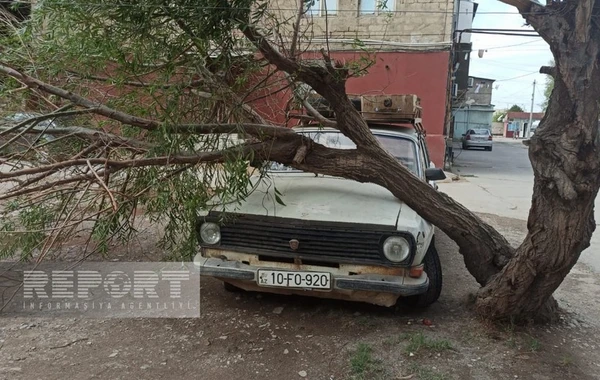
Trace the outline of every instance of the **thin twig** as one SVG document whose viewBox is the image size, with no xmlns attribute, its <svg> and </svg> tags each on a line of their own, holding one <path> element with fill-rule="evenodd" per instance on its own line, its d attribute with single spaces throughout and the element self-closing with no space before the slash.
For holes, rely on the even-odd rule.
<svg viewBox="0 0 600 380">
<path fill-rule="evenodd" d="M 311 115 L 317 120 L 324 126 L 328 127 L 337 128 L 337 122 L 333 120 L 327 119 L 310 104 L 307 99 L 303 99 L 302 103 L 310 115 Z"/>
<path fill-rule="evenodd" d="M 299 4 L 298 12 L 294 26 L 293 33 L 290 50 L 290 55 L 293 59 L 295 58 L 296 48 L 298 43 L 299 35 L 300 23 L 302 18 L 305 13 L 305 4 L 308 4 L 303 0 L 297 0 Z"/>
<path fill-rule="evenodd" d="M 111 200 L 112 206 L 115 213 L 118 209 L 118 207 L 116 201 L 112 193 L 104 182 L 98 175 L 96 171 L 93 168 L 89 160 L 90 159 L 86 160 L 87 165 L 102 187 L 104 188 L 108 195 Z M 106 173 L 107 170 L 103 171 Z"/>
<path fill-rule="evenodd" d="M 166 90 L 175 88 L 176 89 L 180 89 L 195 88 L 199 87 L 207 81 L 203 80 L 193 80 L 188 83 L 176 83 L 162 84 L 148 83 L 140 81 L 136 82 L 132 81 L 117 81 L 112 78 L 108 77 L 89 75 L 81 74 L 74 71 L 68 71 L 68 72 L 83 79 L 89 80 L 109 82 L 118 82 L 118 83 L 126 86 L 142 88 L 146 88 L 150 87 L 160 89 L 164 89 Z M 206 92 L 202 92 L 202 97 L 210 98 L 213 94 Z"/>
<path fill-rule="evenodd" d="M 49 347 L 51 348 L 49 349 L 54 349 L 65 348 L 70 346 L 76 343 L 83 341 L 87 341 L 88 339 L 89 338 L 86 337 L 77 339 L 62 345 Z"/>
</svg>

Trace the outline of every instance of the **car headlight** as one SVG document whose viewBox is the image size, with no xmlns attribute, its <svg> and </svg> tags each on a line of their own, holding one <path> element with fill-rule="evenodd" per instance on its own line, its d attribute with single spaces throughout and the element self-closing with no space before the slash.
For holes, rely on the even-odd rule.
<svg viewBox="0 0 600 380">
<path fill-rule="evenodd" d="M 219 243 L 221 239 L 221 234 L 219 225 L 211 222 L 206 222 L 208 223 L 203 223 L 200 227 L 200 237 L 203 243 L 210 245 L 214 245 Z"/>
<path fill-rule="evenodd" d="M 383 245 L 383 253 L 387 259 L 393 262 L 401 262 L 405 260 L 409 257 L 410 253 L 410 244 L 405 238 L 398 236 L 393 236 L 386 239 Z"/>
</svg>

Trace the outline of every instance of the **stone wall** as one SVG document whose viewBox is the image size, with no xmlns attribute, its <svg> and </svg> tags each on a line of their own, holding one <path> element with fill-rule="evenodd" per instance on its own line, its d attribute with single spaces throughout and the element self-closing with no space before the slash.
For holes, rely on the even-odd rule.
<svg viewBox="0 0 600 380">
<path fill-rule="evenodd" d="M 302 18 L 301 29 L 305 31 L 304 47 L 308 46 L 307 41 L 311 41 L 316 45 L 324 45 L 324 39 L 328 36 L 330 49 L 339 50 L 356 50 L 356 45 L 351 44 L 355 38 L 368 45 L 376 45 L 378 49 L 398 50 L 404 48 L 429 50 L 442 47 L 449 48 L 452 36 L 454 0 L 387 0 L 390 11 L 374 10 L 372 14 L 366 14 L 360 11 L 360 0 L 315 0 L 313 10 Z M 272 0 L 270 9 L 278 21 L 289 20 L 281 28 L 281 34 L 284 38 L 292 36 L 292 26 L 298 11 L 298 0 Z M 377 4 L 375 0 L 363 0 L 365 10 L 375 8 L 366 4 Z M 336 9 L 325 11 L 325 6 Z"/>
</svg>

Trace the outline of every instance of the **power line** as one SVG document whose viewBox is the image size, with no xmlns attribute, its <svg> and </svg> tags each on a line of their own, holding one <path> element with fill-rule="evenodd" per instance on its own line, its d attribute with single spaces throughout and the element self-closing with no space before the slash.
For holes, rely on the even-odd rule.
<svg viewBox="0 0 600 380">
<path fill-rule="evenodd" d="M 541 65 L 525 65 L 515 64 L 511 62 L 509 63 L 501 61 L 493 60 L 486 58 L 479 58 L 471 57 L 471 65 L 487 65 L 491 66 L 500 67 L 516 71 L 531 72 L 534 70 L 538 70 Z"/>
<path fill-rule="evenodd" d="M 541 37 L 539 37 L 541 41 L 527 41 L 522 43 L 509 45 L 500 46 L 496 46 L 485 48 L 472 48 L 475 50 L 488 50 L 501 49 L 509 47 L 513 47 L 525 45 L 543 41 L 544 42 Z"/>
<path fill-rule="evenodd" d="M 532 85 L 533 84 L 528 84 L 528 85 L 521 87 L 517 90 L 509 94 L 494 98 L 496 99 L 494 100 L 502 99 L 506 100 L 510 98 L 511 100 L 511 102 L 505 102 L 508 103 L 513 103 L 513 105 L 515 101 L 512 97 L 517 94 L 522 93 L 525 91 L 530 89 Z M 500 101 L 500 103 L 504 103 L 502 102 Z"/>
<path fill-rule="evenodd" d="M 506 70 L 517 71 L 526 72 L 530 73 L 531 72 L 531 68 L 527 69 L 522 69 L 510 67 L 501 63 L 497 64 L 492 63 L 486 60 L 484 61 L 483 61 L 480 63 L 486 66 L 499 67 L 500 67 Z"/>
<path fill-rule="evenodd" d="M 511 78 L 496 80 L 496 82 L 505 81 L 509 81 L 521 78 L 532 75 L 537 74 L 539 74 L 539 71 L 534 71 L 536 72 L 533 72 L 519 76 Z"/>
</svg>

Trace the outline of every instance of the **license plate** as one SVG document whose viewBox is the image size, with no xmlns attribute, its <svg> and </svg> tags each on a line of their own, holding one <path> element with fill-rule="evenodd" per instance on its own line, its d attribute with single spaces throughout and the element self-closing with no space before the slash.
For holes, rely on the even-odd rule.
<svg viewBox="0 0 600 380">
<path fill-rule="evenodd" d="M 260 286 L 311 289 L 331 289 L 331 274 L 326 272 L 308 272 L 288 271 L 266 270 L 259 270 L 258 275 L 257 284 Z"/>
</svg>

